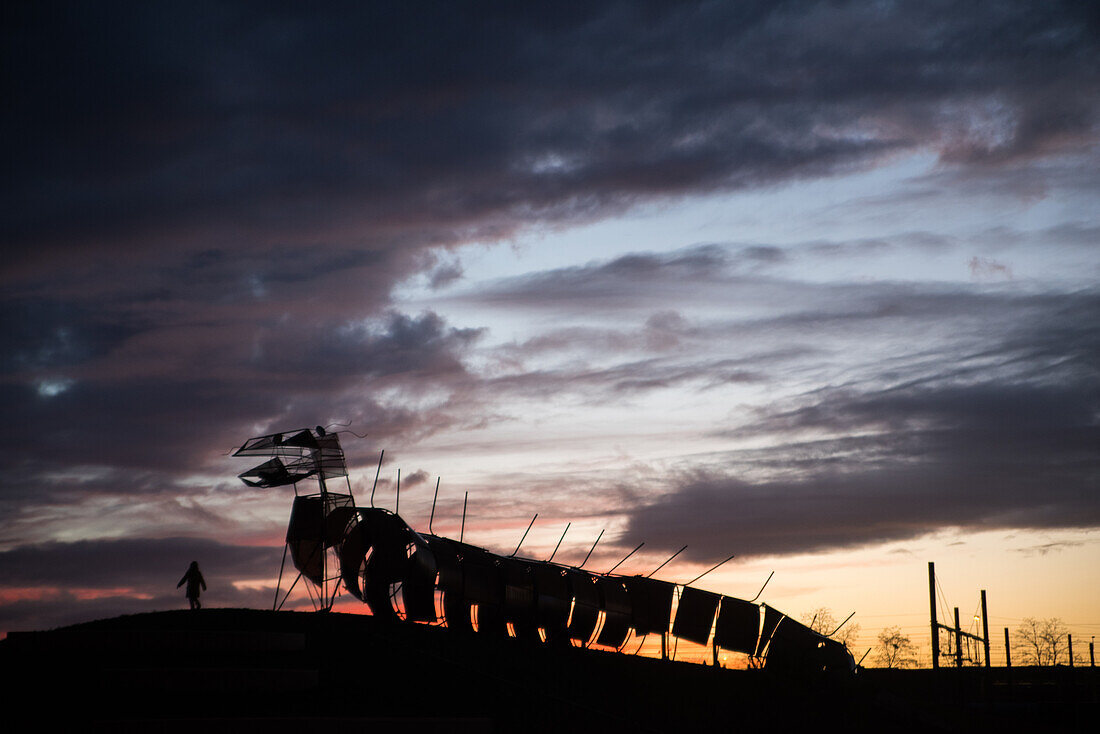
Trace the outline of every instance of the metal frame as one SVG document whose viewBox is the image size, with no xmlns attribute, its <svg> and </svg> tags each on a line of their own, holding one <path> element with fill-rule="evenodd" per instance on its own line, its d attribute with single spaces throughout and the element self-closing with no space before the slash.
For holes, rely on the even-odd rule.
<svg viewBox="0 0 1100 734">
<path fill-rule="evenodd" d="M 610 607 L 599 588 L 598 579 L 604 579 L 624 589 L 626 596 L 615 604 L 625 604 L 628 616 L 627 632 L 620 643 L 611 647 L 621 652 L 640 632 L 639 653 L 650 631 L 661 632 L 662 658 L 669 658 L 669 636 L 676 638 L 671 651 L 674 659 L 680 638 L 672 633 L 676 595 L 736 556 L 731 555 L 685 584 L 650 579 L 688 547 L 684 545 L 646 576 L 615 574 L 616 570 L 646 544 L 640 543 L 605 573 L 582 570 L 603 536 L 602 530 L 578 567 L 553 561 L 572 523 L 567 524 L 548 560 L 527 559 L 517 556 L 539 513 L 534 514 L 513 552 L 507 557 L 464 543 L 468 493 L 464 497 L 460 536 L 457 541 L 433 534 L 432 528 L 439 488 L 438 478 L 426 535 L 415 532 L 394 512 L 373 506 L 384 453 L 380 454 L 369 507 L 356 507 L 339 439 L 320 427 L 258 437 L 247 441 L 234 455 L 286 457 L 290 463 L 264 464 L 240 476 L 249 486 L 293 486 L 296 498 L 320 498 L 320 538 L 305 561 L 291 553 L 298 574 L 281 598 L 287 552 L 291 551 L 289 529 L 275 591 L 273 610 L 282 609 L 318 552 L 322 554 L 319 582 L 310 576 L 305 587 L 316 611 L 331 611 L 340 592 L 346 542 L 356 533 L 356 541 L 365 547 L 349 546 L 362 589 L 345 588 L 370 606 L 372 613 L 403 619 L 400 608 L 410 604 L 405 597 L 408 584 L 432 584 L 432 622 L 450 626 L 445 614 L 441 621 L 439 597 L 461 594 L 451 613 L 478 606 L 479 615 L 499 603 L 499 619 L 518 632 L 536 630 L 534 637 L 549 645 L 553 639 L 568 639 L 584 648 L 599 642 L 611 612 L 621 615 L 624 609 Z M 540 577 L 549 584 L 544 572 L 534 573 L 518 587 L 517 596 L 510 597 L 502 569 L 517 562 L 525 568 L 551 569 L 566 579 L 590 578 L 597 593 L 596 622 L 584 640 L 568 632 L 579 597 L 570 590 L 549 595 L 569 608 L 561 628 L 541 626 L 540 610 L 562 609 L 557 602 L 546 608 L 538 605 Z M 439 575 L 436 556 L 443 547 L 458 566 L 461 587 L 448 587 L 455 582 Z M 662 627 L 663 603 L 649 609 L 651 593 L 644 590 L 654 583 L 671 586 L 672 600 Z M 336 538 L 326 523 L 339 501 L 333 498 L 348 498 L 349 519 Z M 717 664 L 721 596 L 711 621 L 712 659 Z M 318 494 L 300 495 L 297 485 L 302 473 L 318 482 Z M 348 494 L 330 492 L 326 479 L 344 476 Z M 769 640 L 759 640 L 749 665 L 766 662 L 762 654 Z M 470 586 L 467 568 L 478 568 L 481 587 Z M 336 574 L 330 576 L 329 549 L 334 549 Z M 771 574 L 749 604 L 755 604 L 775 572 Z M 478 633 L 488 633 L 486 625 L 478 624 Z M 556 581 L 545 589 L 559 589 Z"/>
</svg>

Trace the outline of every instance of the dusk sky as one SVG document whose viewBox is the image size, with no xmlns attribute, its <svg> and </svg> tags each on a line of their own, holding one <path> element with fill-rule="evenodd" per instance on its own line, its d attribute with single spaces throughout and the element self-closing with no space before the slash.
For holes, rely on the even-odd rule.
<svg viewBox="0 0 1100 734">
<path fill-rule="evenodd" d="M 252 435 L 317 425 L 348 424 L 342 436 L 357 500 L 367 503 L 380 449 L 386 454 L 375 502 L 393 509 L 396 469 L 402 469 L 401 515 L 426 530 L 436 478 L 441 477 L 434 532 L 458 536 L 464 492 L 470 493 L 465 539 L 509 554 L 537 511 L 523 553 L 545 559 L 570 521 L 558 559 L 578 563 L 602 528 L 607 531 L 587 568 L 605 571 L 641 541 L 647 545 L 619 571 L 647 574 L 685 543 L 690 547 L 660 574 L 683 583 L 732 553 L 738 557 L 699 585 L 749 599 L 775 570 L 762 600 L 796 617 L 822 605 L 861 624 L 864 647 L 887 625 L 901 625 L 928 654 L 927 561 L 936 561 L 946 603 L 969 619 L 987 588 L 995 644 L 1024 617 L 1060 617 L 1086 646 L 1100 626 L 1100 4 L 1085 2 L 919 2 L 77 3 L 21 3 L 3 11 L 2 365 L 3 425 L 0 497 L 0 633 L 187 605 L 175 582 L 198 559 L 209 585 L 204 605 L 270 608 L 293 491 L 245 487 L 235 476 L 256 463 L 227 455 Z"/>
</svg>

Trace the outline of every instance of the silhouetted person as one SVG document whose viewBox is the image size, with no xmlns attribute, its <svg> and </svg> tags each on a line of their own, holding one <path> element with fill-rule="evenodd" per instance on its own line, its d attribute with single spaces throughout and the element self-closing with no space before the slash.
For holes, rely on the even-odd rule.
<svg viewBox="0 0 1100 734">
<path fill-rule="evenodd" d="M 193 611 L 202 607 L 199 601 L 200 590 L 206 590 L 206 586 L 205 581 L 198 567 L 197 561 L 192 561 L 186 573 L 177 585 L 177 589 L 186 582 L 186 595 L 190 604 L 190 607 Z"/>
</svg>

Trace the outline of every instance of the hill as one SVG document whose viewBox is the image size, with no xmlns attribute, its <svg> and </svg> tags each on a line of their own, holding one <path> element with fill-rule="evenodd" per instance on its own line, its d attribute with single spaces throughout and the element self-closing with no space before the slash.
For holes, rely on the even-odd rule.
<svg viewBox="0 0 1100 734">
<path fill-rule="evenodd" d="M 1096 672 L 1078 668 L 1070 688 L 1055 683 L 1015 708 L 997 704 L 993 679 L 981 671 L 863 671 L 851 678 L 786 679 L 761 670 L 730 670 L 568 647 L 556 648 L 420 625 L 386 624 L 368 616 L 231 609 L 208 609 L 124 616 L 43 632 L 11 633 L 0 647 L 8 714 L 44 722 L 79 723 L 97 731 L 322 732 L 399 730 L 403 732 L 680 731 L 786 731 L 842 728 L 847 731 L 934 731 L 1021 730 L 1039 722 L 1074 729 L 1096 702 Z M 976 703 L 969 692 L 984 690 L 984 703 Z"/>
</svg>

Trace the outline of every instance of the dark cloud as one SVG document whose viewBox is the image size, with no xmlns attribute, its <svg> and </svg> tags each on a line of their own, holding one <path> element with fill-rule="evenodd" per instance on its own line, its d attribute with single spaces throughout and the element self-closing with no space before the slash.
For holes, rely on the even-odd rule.
<svg viewBox="0 0 1100 734">
<path fill-rule="evenodd" d="M 744 423 L 711 433 L 742 441 L 773 433 L 782 445 L 800 437 L 862 435 L 870 431 L 926 431 L 958 405 L 983 426 L 1041 415 L 1044 401 L 1052 411 L 1090 404 L 1087 398 L 1097 381 L 1093 365 L 1100 362 L 1100 344 L 1091 325 L 1100 319 L 1100 303 L 1095 292 L 977 289 L 969 285 L 909 282 L 815 283 L 740 273 L 744 248 L 709 246 L 663 255 L 634 255 L 607 262 L 534 274 L 497 283 L 485 297 L 488 302 L 555 315 L 555 321 L 598 322 L 607 326 L 562 326 L 496 349 L 497 370 L 472 384 L 487 405 L 505 395 L 607 406 L 674 389 L 716 390 L 715 400 L 723 399 L 722 388 L 732 385 L 766 386 L 777 395 L 789 395 L 790 386 L 816 380 L 824 386 L 799 398 L 778 400 L 766 408 L 731 405 Z M 646 312 L 648 305 L 673 302 L 692 316 L 676 311 Z M 822 246 L 818 243 L 792 247 L 797 258 Z M 769 472 L 780 471 L 785 457 L 777 452 L 769 463 Z M 1052 391 L 1047 395 L 1024 391 L 1031 383 Z M 1018 400 L 1040 403 L 1016 414 Z M 966 424 L 946 426 L 966 433 Z M 841 460 L 855 456 L 855 451 L 835 457 Z M 1068 394 L 1052 389 L 1070 385 Z"/>
<path fill-rule="evenodd" d="M 428 474 L 425 470 L 420 469 L 409 474 L 404 478 L 403 483 L 408 487 L 412 487 L 427 482 L 429 478 Z"/>
<path fill-rule="evenodd" d="M 1005 528 L 1093 528 L 1100 520 L 1100 505 L 1093 490 L 1100 476 L 1100 460 L 1094 447 L 1100 442 L 1100 427 L 1088 425 L 1060 429 L 1054 437 L 1035 432 L 1004 435 L 996 430 L 898 434 L 874 440 L 785 444 L 771 451 L 767 463 L 772 471 L 782 470 L 794 477 L 787 480 L 751 482 L 729 475 L 706 475 L 682 479 L 663 499 L 632 511 L 628 538 L 659 547 L 675 548 L 686 539 L 693 539 L 691 553 L 702 559 L 735 551 L 743 556 L 812 552 L 910 539 L 947 528 L 974 530 Z"/>
<path fill-rule="evenodd" d="M 250 468 L 225 466 L 224 455 L 249 436 L 290 426 L 351 422 L 353 432 L 371 435 L 371 442 L 347 441 L 349 463 L 374 463 L 378 443 L 413 441 L 430 433 L 485 420 L 485 413 L 470 410 L 461 387 L 471 378 L 462 361 L 463 353 L 479 338 L 480 330 L 451 328 L 434 312 L 414 316 L 394 312 L 370 321 L 305 323 L 292 317 L 257 327 L 247 341 L 217 339 L 225 348 L 216 350 L 201 337 L 189 344 L 183 333 L 141 342 L 151 331 L 83 341 L 97 346 L 50 353 L 55 369 L 35 371 L 17 363 L 0 384 L 6 410 L 1 455 L 6 468 L 0 499 L 9 541 L 41 539 L 62 527 L 95 522 L 96 509 L 83 520 L 70 508 L 117 500 L 136 507 L 159 507 L 175 496 L 203 500 L 205 481 L 193 477 L 214 468 L 219 475 Z M 75 314 L 67 323 L 73 334 L 93 333 L 96 316 Z M 218 517 L 188 515 L 197 532 L 219 530 Z M 175 510 L 163 518 L 164 527 L 185 528 L 184 515 Z M 45 516 L 54 520 L 45 526 L 34 519 Z M 410 401 L 393 398 L 409 394 Z"/>
<path fill-rule="evenodd" d="M 431 272 L 429 281 L 430 286 L 433 290 L 445 287 L 460 279 L 463 275 L 463 270 L 460 264 L 455 262 L 441 264 Z"/>
<path fill-rule="evenodd" d="M 529 274 L 500 280 L 476 291 L 455 296 L 461 301 L 504 306 L 510 309 L 538 309 L 620 323 L 623 318 L 647 318 L 646 327 L 712 339 L 731 324 L 750 326 L 757 331 L 812 321 L 822 324 L 861 321 L 966 319 L 1007 330 L 1012 328 L 1006 313 L 1031 314 L 1062 308 L 1093 307 L 1091 292 L 1066 291 L 1053 284 L 1039 289 L 979 290 L 953 283 L 845 278 L 806 280 L 805 275 L 827 260 L 867 261 L 868 256 L 883 252 L 958 251 L 962 274 L 970 257 L 957 239 L 920 232 L 909 232 L 887 238 L 795 243 L 783 248 L 748 245 L 702 245 L 666 253 L 638 253 L 607 261 Z M 572 333 L 584 342 L 587 333 L 571 327 L 548 332 L 522 345 L 537 351 Z M 775 264 L 797 262 L 801 270 L 761 270 L 754 264 L 764 261 Z M 633 343 L 620 326 L 618 341 L 608 332 L 602 337 L 617 346 Z M 653 314 L 654 305 L 676 303 L 678 311 Z M 983 233 L 980 239 L 1010 239 L 1008 234 Z M 1014 236 L 1032 241 L 1034 234 L 1016 232 Z M 716 318 L 714 313 L 737 315 Z M 762 259 L 760 250 L 770 253 Z"/>
<path fill-rule="evenodd" d="M 1047 231 L 1042 233 L 1044 238 L 1067 244 L 1093 248 L 1100 240 L 1100 225 L 1089 225 L 1078 222 L 1069 222 L 1051 228 Z"/>
<path fill-rule="evenodd" d="M 362 233 L 411 232 L 439 244 L 473 231 L 505 232 L 535 218 L 589 217 L 646 198 L 843 171 L 899 149 L 933 147 L 948 161 L 988 164 L 1089 145 L 1096 130 L 1096 19 L 1078 3 L 981 3 L 961 13 L 949 3 L 898 3 L 877 8 L 848 3 L 762 2 L 727 6 L 688 2 L 656 10 L 628 2 L 531 8 L 499 3 L 444 4 L 427 9 L 388 4 L 314 6 L 308 13 L 256 5 L 133 5 L 108 13 L 79 4 L 20 8 L 5 25 L 5 68 L 10 91 L 3 131 L 11 146 L 5 241 L 36 246 L 19 258 L 40 258 L 43 246 L 74 248 L 88 236 L 149 248 L 165 228 L 195 232 L 228 225 L 240 232 L 307 231 L 351 225 Z"/>
<path fill-rule="evenodd" d="M 942 529 L 1093 527 L 1100 519 L 1100 501 L 1094 489 L 1100 479 L 1100 339 L 1094 325 L 1100 321 L 1100 297 L 1093 291 L 1039 293 L 906 283 L 816 285 L 769 281 L 775 302 L 785 301 L 792 311 L 755 319 L 701 324 L 670 313 L 647 319 L 702 351 L 690 358 L 661 358 L 584 370 L 530 371 L 497 380 L 499 386 L 522 386 L 523 393 L 619 395 L 626 389 L 662 389 L 687 378 L 702 386 L 735 364 L 742 374 L 779 385 L 806 372 L 811 352 L 821 361 L 847 346 L 852 335 L 893 335 L 900 352 L 864 349 L 865 364 L 843 367 L 849 378 L 741 415 L 746 423 L 714 434 L 773 447 L 733 452 L 725 461 L 677 474 L 666 497 L 632 510 L 629 540 L 675 549 L 689 536 L 700 558 L 737 550 L 743 554 L 787 553 L 864 545 L 919 536 Z M 598 329 L 565 329 L 512 348 L 518 357 L 537 357 L 550 348 L 603 345 L 605 355 L 637 351 L 642 332 L 617 331 L 617 340 Z M 762 333 L 781 339 L 789 351 L 744 353 L 736 363 L 714 359 L 715 345 L 737 335 L 759 346 Z M 575 275 L 585 289 L 594 278 L 616 278 L 608 267 L 555 272 L 554 277 L 570 301 L 577 296 L 566 276 Z M 680 281 L 686 298 L 696 285 L 673 266 L 663 272 L 668 283 Z M 646 271 L 650 282 L 663 276 Z"/>
<path fill-rule="evenodd" d="M 145 325 L 131 321 L 110 318 L 103 314 L 94 312 L 83 304 L 39 298 L 35 299 L 11 299 L 0 308 L 0 333 L 4 334 L 6 345 L 3 357 L 0 357 L 0 374 L 24 373 L 31 374 L 48 374 L 53 370 L 61 370 L 105 354 L 129 337 L 140 331 Z"/>
<path fill-rule="evenodd" d="M 145 589 L 139 597 L 127 592 L 109 593 L 98 596 L 61 590 L 57 591 L 50 590 L 18 601 L 0 604 L 0 635 L 13 631 L 30 631 L 43 630 L 121 615 L 186 608 L 188 603 L 181 592 L 149 595 Z M 274 589 L 235 588 L 229 585 L 210 588 L 203 596 L 204 605 L 226 608 L 265 608 L 270 606 Z"/>
<path fill-rule="evenodd" d="M 655 359 L 620 364 L 610 367 L 571 368 L 521 371 L 511 375 L 490 379 L 485 386 L 490 392 L 501 391 L 524 396 L 558 396 L 563 399 L 570 394 L 577 394 L 596 403 L 614 403 L 632 394 L 681 386 L 694 386 L 703 390 L 729 383 L 746 383 L 764 381 L 764 376 L 744 368 L 751 360 L 709 360 L 681 361 Z"/>
<path fill-rule="evenodd" d="M 654 302 L 662 302 L 662 296 L 683 295 L 710 286 L 728 287 L 742 280 L 737 275 L 741 262 L 761 262 L 760 248 L 752 247 L 740 250 L 713 244 L 690 247 L 670 253 L 631 253 L 606 262 L 596 262 L 509 278 L 456 297 L 467 301 L 518 309 L 552 308 L 562 311 L 638 308 L 652 309 Z"/>
<path fill-rule="evenodd" d="M 397 376 L 407 379 L 424 375 L 440 380 L 449 375 L 466 373 L 459 357 L 461 352 L 479 338 L 484 329 L 450 329 L 436 313 L 428 312 L 416 318 L 394 312 L 379 326 L 362 323 L 296 324 L 268 330 L 253 342 L 251 359 L 259 369 L 273 376 L 285 376 L 300 380 L 308 375 L 323 379 L 353 375 L 362 378 L 387 378 Z"/>
<path fill-rule="evenodd" d="M 674 548 L 686 538 L 693 538 L 692 553 L 701 558 L 734 551 L 746 556 L 820 551 L 914 538 L 950 527 L 969 531 L 1002 528 L 1093 528 L 1100 520 L 1100 506 L 1093 490 L 1100 476 L 1100 461 L 1094 448 L 1100 438 L 1100 429 L 1093 425 L 1064 429 L 1051 438 L 1035 434 L 1004 436 L 995 431 L 897 435 L 875 441 L 847 441 L 784 445 L 774 450 L 768 462 L 773 470 L 783 469 L 796 477 L 789 480 L 750 482 L 728 475 L 706 476 L 683 480 L 664 499 L 632 512 L 629 536 L 659 547 Z"/>
<path fill-rule="evenodd" d="M 275 547 L 229 545 L 205 538 L 125 538 L 114 540 L 92 540 L 72 542 L 55 542 L 17 547 L 0 553 L 0 585 L 11 587 L 47 587 L 99 589 L 110 589 L 131 587 L 172 589 L 191 561 L 198 560 L 208 582 L 218 583 L 250 578 L 267 578 L 277 571 L 281 548 Z"/>
<path fill-rule="evenodd" d="M 1047 310 L 999 336 L 979 366 L 943 365 L 939 371 L 874 389 L 889 379 L 888 373 L 861 384 L 823 388 L 801 396 L 798 407 L 762 409 L 760 419 L 729 434 L 769 441 L 772 447 L 733 453 L 717 466 L 690 471 L 672 480 L 672 489 L 658 501 L 630 512 L 630 537 L 671 548 L 688 536 L 694 538 L 693 552 L 702 556 L 737 551 L 744 555 L 797 553 L 910 539 L 945 528 L 1087 528 L 1100 524 L 1100 375 L 1100 347 L 1093 324 L 1099 302 L 1094 294 L 1066 299 L 1065 308 Z"/>
<path fill-rule="evenodd" d="M 247 579 L 268 579 L 277 572 L 282 549 L 274 547 L 231 545 L 200 538 L 130 538 L 63 543 L 55 542 L 17 547 L 0 552 L 0 630 L 41 629 L 91 619 L 170 608 L 180 608 L 185 601 L 175 586 L 192 561 L 198 560 L 208 587 L 203 599 L 207 605 L 261 607 L 271 599 L 271 590 L 236 589 L 232 582 Z"/>
<path fill-rule="evenodd" d="M 807 281 L 806 275 L 828 264 L 866 263 L 876 256 L 905 253 L 959 252 L 961 275 L 971 257 L 958 239 L 925 232 L 907 232 L 885 238 L 798 242 L 785 247 L 736 244 L 697 245 L 665 253 L 633 253 L 610 260 L 508 277 L 450 297 L 461 303 L 519 310 L 551 312 L 582 321 L 615 323 L 615 329 L 563 326 L 518 345 L 531 352 L 558 347 L 572 338 L 577 342 L 604 340 L 610 346 L 625 348 L 638 343 L 638 335 L 621 328 L 622 319 L 648 319 L 645 326 L 654 336 L 661 331 L 714 339 L 715 314 L 737 313 L 739 323 L 759 329 L 812 319 L 823 322 L 894 319 L 964 318 L 978 310 L 986 317 L 1011 309 L 1044 308 L 1065 296 L 1055 292 L 980 292 L 951 283 L 865 279 L 854 281 L 841 276 Z M 1000 272 L 989 258 L 978 258 L 977 269 Z M 979 239 L 1010 240 L 1008 233 L 985 233 Z M 678 310 L 653 312 L 656 307 L 672 303 Z M 1035 235 L 1015 232 L 1017 238 L 1032 239 Z"/>
<path fill-rule="evenodd" d="M 354 322 L 310 324 L 293 319 L 257 328 L 245 344 L 226 343 L 224 352 L 210 353 L 205 345 L 177 345 L 162 373 L 157 345 L 115 344 L 113 354 L 99 355 L 106 364 L 93 370 L 85 364 L 93 355 L 74 357 L 56 374 L 71 377 L 71 384 L 58 386 L 56 395 L 42 389 L 41 383 L 10 383 L 1 386 L 11 421 L 5 429 L 8 456 L 26 461 L 62 457 L 71 464 L 118 463 L 137 467 L 182 468 L 201 460 L 216 436 L 224 436 L 223 446 L 233 445 L 232 430 L 259 416 L 296 397 L 328 392 L 332 398 L 350 384 L 373 380 L 387 384 L 445 383 L 448 378 L 467 374 L 459 356 L 480 334 L 479 329 L 450 329 L 438 315 L 428 312 L 416 317 L 392 313 L 379 323 Z M 74 323 L 74 334 L 83 330 Z"/>
<path fill-rule="evenodd" d="M 1014 551 L 1026 556 L 1035 556 L 1033 555 L 1045 556 L 1052 553 L 1058 553 L 1065 550 L 1083 545 L 1081 542 L 1053 542 L 1013 549 Z"/>
<path fill-rule="evenodd" d="M 436 287 L 457 277 L 458 268 L 425 256 L 435 248 L 478 238 L 492 240 L 524 227 L 600 217 L 640 201 L 824 174 L 870 164 L 892 151 L 932 147 L 951 160 L 1013 166 L 1044 151 L 1070 150 L 1095 125 L 1095 20 L 1073 4 L 979 6 L 962 13 L 924 2 L 869 9 L 847 4 L 794 2 L 721 5 L 686 3 L 660 9 L 622 3 L 531 8 L 498 3 L 446 4 L 425 12 L 405 5 L 317 6 L 307 12 L 242 4 L 131 5 L 106 11 L 81 4 L 27 5 L 11 11 L 4 30 L 6 207 L 0 227 L 7 259 L 0 319 L 8 345 L 2 367 L 20 457 L 36 457 L 31 437 L 49 429 L 56 453 L 74 461 L 169 462 L 200 450 L 195 439 L 298 413 L 296 406 L 334 404 L 354 380 L 414 375 L 446 383 L 462 376 L 461 354 L 478 332 L 448 328 L 435 317 L 392 317 L 381 335 L 360 322 L 383 316 L 395 284 L 424 269 Z M 752 244 L 737 253 L 713 245 L 666 256 L 632 255 L 592 268 L 541 274 L 522 283 L 523 298 L 490 289 L 479 297 L 521 304 L 614 305 L 678 282 L 738 286 L 745 300 L 767 297 L 757 280 L 737 284 L 728 275 L 783 262 L 782 250 Z M 629 375 L 613 384 L 661 386 L 683 379 L 683 366 L 662 367 L 661 374 Z M 674 348 L 684 336 L 674 325 L 653 323 L 646 344 Z M 1076 91 L 1052 104 L 1053 82 Z"/>
</svg>

